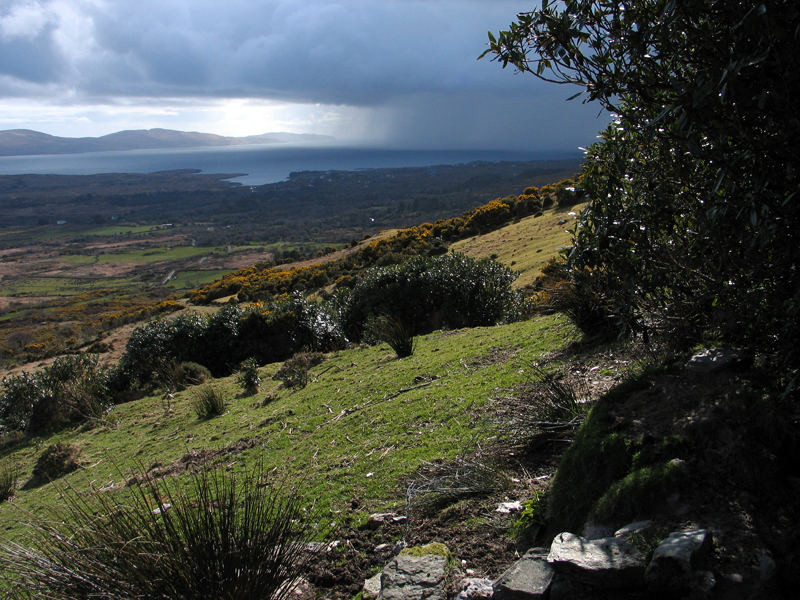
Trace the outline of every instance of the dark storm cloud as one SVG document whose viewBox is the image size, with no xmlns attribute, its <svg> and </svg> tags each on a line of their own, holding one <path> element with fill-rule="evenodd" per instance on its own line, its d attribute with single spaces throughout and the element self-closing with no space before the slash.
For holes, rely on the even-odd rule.
<svg viewBox="0 0 800 600">
<path fill-rule="evenodd" d="M 429 138 L 474 139 L 502 135 L 521 143 L 528 137 L 549 131 L 562 110 L 567 117 L 564 125 L 583 139 L 598 128 L 592 121 L 596 110 L 578 106 L 564 107 L 563 98 L 572 92 L 503 70 L 489 60 L 475 61 L 486 46 L 486 31 L 506 27 L 519 11 L 531 8 L 529 2 L 505 0 L 249 0 L 0 0 L 0 95 L 37 94 L 54 102 L 117 102 L 121 99 L 250 98 L 359 107 L 375 114 L 375 128 L 398 138 L 417 130 Z M 570 134 L 560 140 L 577 138 Z"/>
</svg>

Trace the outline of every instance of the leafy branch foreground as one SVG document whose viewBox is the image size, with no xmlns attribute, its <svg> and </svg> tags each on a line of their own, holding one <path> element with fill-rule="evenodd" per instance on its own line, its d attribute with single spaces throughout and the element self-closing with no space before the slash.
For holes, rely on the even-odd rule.
<svg viewBox="0 0 800 600">
<path fill-rule="evenodd" d="M 270 598 L 280 600 L 293 589 L 290 584 L 313 556 L 306 543 L 315 532 L 296 498 L 286 497 L 252 471 L 239 479 L 216 470 L 200 470 L 192 475 L 187 488 L 144 477 L 124 502 L 107 491 L 83 495 L 68 489 L 63 495 L 63 506 L 31 524 L 38 534 L 30 548 L 15 544 L 6 546 L 0 555 L 3 577 L 11 598 L 30 598 L 183 599 L 219 598 L 224 599 Z"/>
</svg>

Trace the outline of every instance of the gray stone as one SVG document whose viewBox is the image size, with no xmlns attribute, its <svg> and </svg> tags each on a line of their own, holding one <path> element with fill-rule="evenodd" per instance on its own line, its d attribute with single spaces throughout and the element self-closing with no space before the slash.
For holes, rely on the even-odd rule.
<svg viewBox="0 0 800 600">
<path fill-rule="evenodd" d="M 614 532 L 614 537 L 624 537 L 635 533 L 639 533 L 652 527 L 654 521 L 650 520 L 642 520 L 644 521 L 639 521 L 626 525 Z"/>
<path fill-rule="evenodd" d="M 544 598 L 552 581 L 554 573 L 553 569 L 547 561 L 546 550 L 534 548 L 530 550 L 499 577 L 493 584 L 494 596 L 495 600 L 532 600 Z"/>
<path fill-rule="evenodd" d="M 461 581 L 461 590 L 456 596 L 456 600 L 491 600 L 494 594 L 492 581 L 488 579 L 478 578 L 467 578 Z"/>
<path fill-rule="evenodd" d="M 375 513 L 370 515 L 365 526 L 369 529 L 376 529 L 383 525 L 394 521 L 395 517 L 396 518 L 400 516 L 395 513 Z"/>
<path fill-rule="evenodd" d="M 567 532 L 555 536 L 547 559 L 556 572 L 585 583 L 602 588 L 620 588 L 633 587 L 641 584 L 645 568 L 645 558 L 642 552 L 623 538 L 612 537 L 594 540 L 590 540 Z"/>
<path fill-rule="evenodd" d="M 373 600 L 377 598 L 381 591 L 381 572 L 380 572 L 370 578 L 365 580 L 363 585 L 362 596 L 362 600 Z"/>
<path fill-rule="evenodd" d="M 645 579 L 649 587 L 662 590 L 669 589 L 685 589 L 692 586 L 693 579 L 692 575 L 699 559 L 710 550 L 712 539 L 711 533 L 704 529 L 673 532 L 657 546 L 645 573 Z"/>
<path fill-rule="evenodd" d="M 687 370 L 698 373 L 707 373 L 719 370 L 732 364 L 738 357 L 735 353 L 727 349 L 715 348 L 710 348 L 692 356 L 686 364 Z"/>
<path fill-rule="evenodd" d="M 423 600 L 444 598 L 444 588 L 447 558 L 441 555 L 432 555 L 414 556 L 410 554 L 400 554 L 391 560 L 385 567 L 381 575 L 381 589 L 379 597 L 382 600 Z"/>
</svg>

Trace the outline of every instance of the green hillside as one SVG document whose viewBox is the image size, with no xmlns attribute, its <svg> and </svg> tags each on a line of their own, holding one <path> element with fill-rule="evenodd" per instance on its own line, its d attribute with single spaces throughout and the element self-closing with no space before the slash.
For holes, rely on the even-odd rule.
<svg viewBox="0 0 800 600">
<path fill-rule="evenodd" d="M 503 326 L 436 332 L 419 338 L 413 356 L 398 360 L 386 344 L 331 353 L 309 372 L 310 381 L 304 389 L 290 389 L 271 379 L 281 364 L 267 365 L 259 370 L 264 381 L 258 394 L 243 395 L 233 376 L 214 381 L 227 401 L 224 415 L 205 420 L 199 419 L 190 405 L 199 387 L 191 387 L 167 399 L 158 395 L 119 405 L 101 422 L 4 448 L 0 457 L 0 471 L 14 470 L 21 486 L 12 502 L 0 503 L 0 520 L 5 540 L 24 540 L 27 532 L 19 517 L 26 512 L 36 514 L 49 505 L 56 505 L 65 484 L 83 492 L 91 487 L 115 490 L 107 493 L 124 494 L 125 480 L 144 469 L 154 473 L 174 472 L 179 479 L 187 467 L 224 465 L 243 472 L 258 462 L 287 486 L 325 510 L 343 511 L 354 496 L 360 499 L 361 513 L 390 509 L 404 510 L 406 481 L 426 462 L 452 459 L 482 444 L 496 443 L 499 432 L 490 420 L 497 403 L 533 378 L 532 365 L 548 353 L 557 352 L 576 339 L 576 330 L 562 317 L 547 317 Z M 51 484 L 31 481 L 34 463 L 45 448 L 60 441 L 80 448 L 80 469 Z"/>
</svg>

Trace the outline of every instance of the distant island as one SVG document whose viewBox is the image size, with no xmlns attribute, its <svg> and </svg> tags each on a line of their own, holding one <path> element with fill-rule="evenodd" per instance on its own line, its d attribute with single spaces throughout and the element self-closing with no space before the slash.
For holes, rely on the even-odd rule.
<svg viewBox="0 0 800 600">
<path fill-rule="evenodd" d="M 22 129 L 0 131 L 0 156 L 30 155 L 39 154 L 67 154 L 106 151 L 119 151 L 143 149 L 177 148 L 288 143 L 292 142 L 319 143 L 328 143 L 334 140 L 331 136 L 277 132 L 243 137 L 230 137 L 198 132 L 186 132 L 166 129 L 126 130 L 99 137 L 85 137 L 79 138 L 59 137 L 32 130 Z"/>
</svg>

